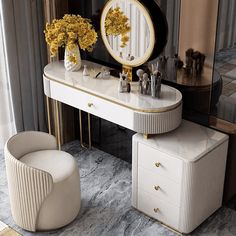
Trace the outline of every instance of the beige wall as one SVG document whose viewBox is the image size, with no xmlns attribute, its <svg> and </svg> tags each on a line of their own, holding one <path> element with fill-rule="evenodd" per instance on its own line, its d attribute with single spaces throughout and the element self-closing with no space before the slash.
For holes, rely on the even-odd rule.
<svg viewBox="0 0 236 236">
<path fill-rule="evenodd" d="M 188 48 L 192 48 L 195 50 L 197 50 L 206 55 L 206 59 L 205 63 L 210 66 L 214 65 L 213 64 L 214 53 L 215 47 L 215 40 L 217 21 L 218 4 L 218 0 L 182 0 L 181 3 L 180 24 L 179 47 L 179 55 L 181 59 L 185 61 L 185 52 Z"/>
</svg>

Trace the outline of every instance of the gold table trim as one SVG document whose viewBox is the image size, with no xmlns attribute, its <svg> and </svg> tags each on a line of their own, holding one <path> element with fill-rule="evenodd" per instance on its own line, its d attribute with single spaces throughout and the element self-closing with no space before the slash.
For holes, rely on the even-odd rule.
<svg viewBox="0 0 236 236">
<path fill-rule="evenodd" d="M 53 81 L 57 83 L 62 84 L 66 86 L 82 92 L 84 92 L 86 93 L 102 99 L 113 103 L 119 105 L 137 112 L 148 113 L 161 113 L 173 110 L 177 108 L 182 102 L 182 99 L 177 103 L 176 104 L 171 106 L 167 108 L 151 109 L 146 110 L 144 109 L 138 109 L 131 106 L 126 105 L 124 104 L 102 96 L 80 88 L 72 86 L 72 85 L 59 81 L 48 76 L 44 74 L 44 77 L 48 79 L 49 80 Z"/>
</svg>

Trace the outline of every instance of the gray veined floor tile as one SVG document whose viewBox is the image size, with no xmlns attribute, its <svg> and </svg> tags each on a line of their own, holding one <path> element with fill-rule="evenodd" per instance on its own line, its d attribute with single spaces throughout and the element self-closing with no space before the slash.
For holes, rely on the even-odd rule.
<svg viewBox="0 0 236 236">
<path fill-rule="evenodd" d="M 234 90 L 224 89 L 223 87 L 222 94 L 220 95 L 229 96 L 230 96 L 236 92 Z"/>
<path fill-rule="evenodd" d="M 234 93 L 230 95 L 230 97 L 236 99 L 236 92 L 234 92 Z"/>
<path fill-rule="evenodd" d="M 229 64 L 233 64 L 236 65 L 236 58 L 234 59 L 230 59 L 232 60 L 228 61 Z"/>
<path fill-rule="evenodd" d="M 231 78 L 236 79 L 236 68 L 226 73 L 225 76 Z"/>
<path fill-rule="evenodd" d="M 23 235 L 28 236 L 56 236 L 54 235 L 67 236 L 79 235 L 88 236 L 118 236 L 122 235 L 129 236 L 175 236 L 176 234 L 152 219 L 139 212 L 131 207 L 131 165 L 115 157 L 96 149 L 89 150 L 81 149 L 79 143 L 75 141 L 64 146 L 64 150 L 72 154 L 75 158 L 80 168 L 81 182 L 82 205 L 80 213 L 72 223 L 65 227 L 56 231 L 31 233 L 23 230 L 19 227 L 15 225 L 11 216 L 8 195 L 3 154 L 0 151 L 0 220 L 1 220 L 12 227 Z M 191 235 L 201 235 L 212 236 L 216 235 L 227 236 L 236 235 L 236 212 L 228 208 L 222 208 L 212 216 L 197 229 Z"/>
</svg>

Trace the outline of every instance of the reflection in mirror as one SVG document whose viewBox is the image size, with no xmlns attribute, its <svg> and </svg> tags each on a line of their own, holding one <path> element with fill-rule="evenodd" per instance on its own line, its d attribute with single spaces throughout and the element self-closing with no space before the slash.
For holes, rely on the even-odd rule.
<svg viewBox="0 0 236 236">
<path fill-rule="evenodd" d="M 163 49 L 166 41 L 166 25 L 165 18 L 156 3 L 152 1 L 125 0 L 109 0 L 104 7 L 101 17 L 101 33 L 105 46 L 114 59 L 123 65 L 123 69 L 128 70 L 127 72 L 131 75 L 132 68 L 143 64 L 152 56 L 155 48 L 158 34 L 156 29 L 164 31 L 160 34 L 158 39 L 161 39 L 161 34 L 163 39 L 159 41 L 160 48 Z M 158 24 L 154 28 L 155 21 L 151 12 L 149 4 L 151 6 L 158 18 Z M 144 1 L 145 5 L 142 5 Z"/>
<path fill-rule="evenodd" d="M 211 103 L 211 113 L 218 118 L 234 123 L 236 123 L 236 13 L 236 0 L 231 0 L 223 1 L 225 0 L 220 0 L 218 19 L 218 24 L 216 38 L 216 48 L 215 61 L 214 65 L 216 73 L 222 78 L 222 86 L 221 95 L 217 103 Z M 216 94 L 212 94 L 213 99 Z"/>
<path fill-rule="evenodd" d="M 107 39 L 112 49 L 116 55 L 123 59 L 131 61 L 137 58 L 143 57 L 150 44 L 150 30 L 148 26 L 147 21 L 143 13 L 138 6 L 129 1 L 120 1 L 113 5 L 112 6 L 106 15 L 105 24 Z"/>
<path fill-rule="evenodd" d="M 174 57 L 175 54 L 178 54 L 179 34 L 179 28 L 180 12 L 181 0 L 155 0 L 160 7 L 162 11 L 166 17 L 168 24 L 168 29 L 169 27 L 168 34 L 168 40 L 162 54 L 169 58 Z"/>
<path fill-rule="evenodd" d="M 151 60 L 159 55 L 163 50 L 167 41 L 168 31 L 168 27 L 165 15 L 164 15 L 159 6 L 155 1 L 145 0 L 140 1 L 138 0 L 109 0 L 103 10 L 101 17 L 101 33 L 103 41 L 108 51 L 114 59 L 123 65 L 123 69 L 128 75 L 129 80 L 132 80 L 133 74 L 131 68 L 141 66 L 149 60 Z"/>
<path fill-rule="evenodd" d="M 161 59 L 161 61 L 166 61 L 166 65 L 163 68 L 166 81 L 171 85 L 179 89 L 183 94 L 185 111 L 193 111 L 197 113 L 209 114 L 210 106 L 212 83 L 214 55 L 215 47 L 215 38 L 217 22 L 218 4 L 218 0 L 181 0 L 181 3 L 179 7 L 179 31 L 178 50 L 168 50 L 169 54 L 165 49 L 165 53 Z M 217 79 L 213 89 L 219 90 L 221 84 L 219 79 Z M 170 32 L 172 28 L 168 20 Z M 171 40 L 171 36 L 170 38 L 167 40 Z"/>
</svg>

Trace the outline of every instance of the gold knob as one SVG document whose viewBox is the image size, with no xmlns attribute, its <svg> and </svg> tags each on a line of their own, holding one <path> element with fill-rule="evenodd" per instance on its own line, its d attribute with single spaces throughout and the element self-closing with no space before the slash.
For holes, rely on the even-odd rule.
<svg viewBox="0 0 236 236">
<path fill-rule="evenodd" d="M 88 103 L 88 107 L 92 107 L 93 105 L 93 103 Z"/>
<path fill-rule="evenodd" d="M 156 213 L 160 210 L 158 208 L 154 208 L 154 212 Z"/>
<path fill-rule="evenodd" d="M 160 167 L 161 163 L 160 165 L 160 162 L 159 162 L 155 163 L 156 168 L 157 167 Z"/>
<path fill-rule="evenodd" d="M 159 186 L 154 186 L 154 188 L 157 192 L 160 188 Z"/>
</svg>

